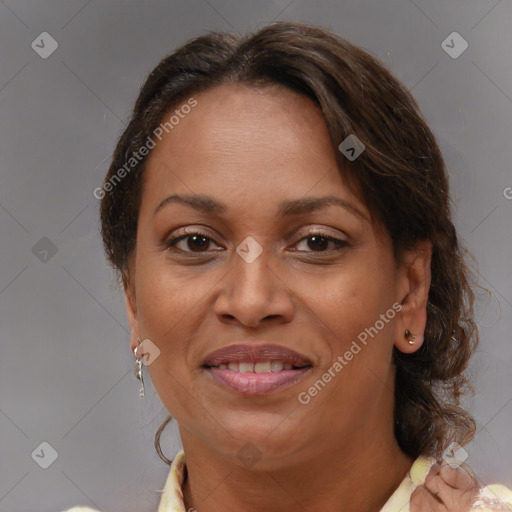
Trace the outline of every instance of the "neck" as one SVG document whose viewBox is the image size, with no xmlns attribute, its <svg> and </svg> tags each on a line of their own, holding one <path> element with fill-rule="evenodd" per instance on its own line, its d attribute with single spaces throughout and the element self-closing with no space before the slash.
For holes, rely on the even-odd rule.
<svg viewBox="0 0 512 512">
<path fill-rule="evenodd" d="M 315 446 L 315 450 L 294 458 L 292 463 L 272 469 L 258 470 L 258 463 L 251 468 L 242 467 L 236 456 L 221 457 L 218 452 L 182 434 L 188 476 L 183 486 L 185 509 L 203 512 L 222 512 L 229 510 L 264 512 L 271 510 L 279 510 L 283 512 L 295 512 L 299 509 L 306 510 L 322 510 L 328 512 L 379 512 L 406 475 L 414 461 L 400 450 L 392 432 L 381 432 L 380 436 L 375 435 L 379 430 L 368 427 L 335 448 L 332 438 L 326 440 L 324 447 Z"/>
</svg>

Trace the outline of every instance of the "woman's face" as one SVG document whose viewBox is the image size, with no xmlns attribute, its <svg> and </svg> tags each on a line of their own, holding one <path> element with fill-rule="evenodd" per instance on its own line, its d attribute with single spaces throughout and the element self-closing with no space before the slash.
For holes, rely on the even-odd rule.
<svg viewBox="0 0 512 512">
<path fill-rule="evenodd" d="M 156 390 L 166 408 L 178 422 L 184 446 L 193 442 L 228 457 L 254 450 L 274 466 L 287 457 L 309 457 L 320 450 L 333 450 L 333 438 L 340 444 L 353 442 L 355 436 L 376 438 L 375 425 L 388 425 L 385 434 L 392 430 L 393 387 L 392 345 L 411 352 L 402 336 L 405 328 L 416 331 L 419 348 L 424 325 L 421 288 L 428 278 L 412 271 L 426 263 L 396 264 L 389 236 L 370 223 L 369 211 L 341 179 L 326 125 L 319 110 L 309 99 L 279 86 L 260 90 L 240 85 L 224 85 L 194 96 L 198 104 L 156 144 L 147 163 L 127 305 L 132 331 L 131 350 L 137 345 L 136 338 L 149 339 L 161 352 L 147 367 Z M 244 344 L 226 357 L 213 360 L 210 356 L 216 350 Z M 329 196 L 339 201 L 308 208 L 309 201 Z M 284 366 L 292 350 L 300 356 L 292 370 Z M 165 200 L 172 195 L 184 196 L 187 201 Z M 263 345 L 278 345 L 258 353 Z M 204 198 L 193 207 L 191 198 Z M 231 362 L 231 369 L 219 366 Z"/>
</svg>

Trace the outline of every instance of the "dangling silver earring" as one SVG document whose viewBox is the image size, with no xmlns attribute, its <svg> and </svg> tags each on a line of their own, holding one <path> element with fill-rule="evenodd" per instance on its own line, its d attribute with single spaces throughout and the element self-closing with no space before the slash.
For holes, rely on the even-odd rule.
<svg viewBox="0 0 512 512">
<path fill-rule="evenodd" d="M 142 357 L 138 358 L 138 352 L 141 347 L 141 343 L 140 337 L 136 337 L 139 344 L 133 351 L 136 359 L 135 364 L 136 368 L 135 369 L 135 377 L 141 381 L 141 388 L 139 392 L 139 396 L 140 398 L 144 398 L 145 394 L 144 393 L 144 385 L 142 369 Z"/>
<path fill-rule="evenodd" d="M 404 337 L 408 339 L 408 343 L 411 345 L 412 345 L 416 342 L 415 341 L 416 336 L 411 333 L 409 329 L 406 329 L 404 335 Z"/>
</svg>

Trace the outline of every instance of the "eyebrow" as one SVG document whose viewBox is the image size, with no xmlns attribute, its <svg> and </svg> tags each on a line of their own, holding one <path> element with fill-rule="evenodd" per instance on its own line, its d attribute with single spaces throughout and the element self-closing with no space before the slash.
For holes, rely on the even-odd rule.
<svg viewBox="0 0 512 512">
<path fill-rule="evenodd" d="M 278 216 L 287 217 L 309 213 L 332 206 L 338 206 L 343 208 L 350 212 L 364 221 L 369 222 L 368 218 L 356 207 L 346 200 L 333 196 L 324 196 L 282 201 L 279 205 Z M 202 212 L 219 216 L 226 213 L 227 209 L 226 205 L 217 201 L 210 197 L 202 195 L 192 195 L 172 194 L 161 201 L 156 208 L 153 215 L 154 216 L 163 208 L 167 205 L 173 203 L 184 204 Z"/>
</svg>

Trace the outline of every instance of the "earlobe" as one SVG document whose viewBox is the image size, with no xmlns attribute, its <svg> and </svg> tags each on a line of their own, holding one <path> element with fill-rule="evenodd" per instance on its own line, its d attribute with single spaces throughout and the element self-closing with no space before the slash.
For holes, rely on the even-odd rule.
<svg viewBox="0 0 512 512">
<path fill-rule="evenodd" d="M 431 280 L 431 263 L 432 245 L 428 240 L 419 243 L 415 249 L 403 254 L 403 263 L 401 309 L 397 318 L 395 334 L 395 345 L 400 352 L 409 353 L 414 352 L 420 348 L 423 342 L 427 318 L 427 306 Z"/>
<path fill-rule="evenodd" d="M 413 331 L 407 328 L 401 332 L 397 330 L 395 334 L 395 345 L 397 349 L 404 353 L 412 353 L 416 351 L 420 348 L 423 343 L 424 339 L 424 333 L 426 322 L 426 314 L 424 320 L 420 322 L 418 320 L 414 321 L 415 325 L 422 325 L 418 331 L 415 330 Z M 416 331 L 419 334 L 415 334 Z"/>
</svg>

